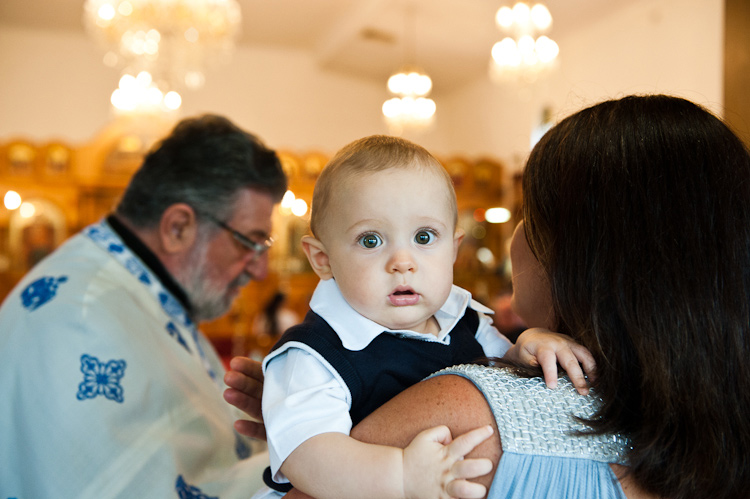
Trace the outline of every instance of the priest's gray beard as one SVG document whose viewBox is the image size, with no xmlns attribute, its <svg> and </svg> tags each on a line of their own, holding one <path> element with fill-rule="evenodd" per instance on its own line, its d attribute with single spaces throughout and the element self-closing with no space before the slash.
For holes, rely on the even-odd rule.
<svg viewBox="0 0 750 499">
<path fill-rule="evenodd" d="M 228 312 L 231 307 L 233 300 L 232 289 L 243 287 L 252 280 L 252 276 L 245 272 L 241 274 L 227 286 L 213 281 L 210 263 L 207 257 L 209 242 L 208 234 L 200 233 L 182 274 L 178 280 L 183 287 L 193 308 L 193 319 L 197 322 L 214 319 Z"/>
</svg>

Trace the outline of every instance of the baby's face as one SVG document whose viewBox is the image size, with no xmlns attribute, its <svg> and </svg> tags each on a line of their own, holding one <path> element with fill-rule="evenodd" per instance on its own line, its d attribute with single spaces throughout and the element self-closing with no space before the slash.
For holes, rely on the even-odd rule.
<svg viewBox="0 0 750 499">
<path fill-rule="evenodd" d="M 347 302 L 360 314 L 389 329 L 405 329 L 434 334 L 435 322 L 429 320 L 449 296 L 453 279 L 453 265 L 460 240 L 455 232 L 454 215 L 448 202 L 449 192 L 444 180 L 437 175 L 422 171 L 390 169 L 385 171 L 362 175 L 342 185 L 330 204 L 322 240 L 327 249 L 334 278 Z"/>
</svg>

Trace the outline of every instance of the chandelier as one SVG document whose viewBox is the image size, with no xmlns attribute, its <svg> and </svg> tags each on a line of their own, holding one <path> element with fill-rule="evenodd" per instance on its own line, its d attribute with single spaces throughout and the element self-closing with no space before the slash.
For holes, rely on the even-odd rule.
<svg viewBox="0 0 750 499">
<path fill-rule="evenodd" d="M 182 90 L 200 88 L 205 82 L 205 70 L 214 63 L 228 60 L 240 31 L 241 13 L 237 0 L 86 0 L 84 6 L 84 25 L 87 31 L 105 50 L 104 62 L 107 66 L 120 69 L 122 75 L 117 89 L 112 93 L 111 101 L 116 110 L 124 112 L 160 112 L 177 110 L 182 104 Z"/>
<path fill-rule="evenodd" d="M 382 112 L 389 127 L 394 134 L 399 134 L 406 129 L 423 129 L 432 124 L 436 110 L 436 103 L 428 96 L 432 88 L 432 79 L 419 68 L 409 62 L 414 59 L 414 42 L 413 38 L 414 32 L 413 25 L 413 13 L 409 8 L 405 16 L 405 26 L 404 47 L 407 63 L 403 65 L 399 72 L 390 76 L 387 82 L 387 88 L 393 96 L 383 103 Z"/>
<path fill-rule="evenodd" d="M 412 67 L 405 67 L 398 73 L 390 77 L 387 84 L 389 91 L 396 96 L 384 102 L 382 110 L 388 124 L 394 131 L 399 132 L 406 128 L 423 128 L 431 124 L 436 110 L 436 105 L 434 101 L 427 97 L 432 87 L 432 82 L 429 76 Z"/>
<path fill-rule="evenodd" d="M 544 34 L 548 31 L 552 23 L 552 17 L 546 6 L 542 4 L 537 4 L 531 7 L 525 2 L 518 2 L 513 7 L 503 6 L 497 11 L 495 20 L 499 28 L 508 35 L 493 46 L 491 54 L 490 69 L 490 76 L 495 81 L 505 81 L 519 78 L 526 82 L 532 82 L 543 72 L 551 67 L 559 52 L 558 44 Z"/>
</svg>

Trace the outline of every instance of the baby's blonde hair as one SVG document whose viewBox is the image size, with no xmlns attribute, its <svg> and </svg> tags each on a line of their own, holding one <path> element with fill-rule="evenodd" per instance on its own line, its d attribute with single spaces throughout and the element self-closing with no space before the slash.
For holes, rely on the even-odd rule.
<svg viewBox="0 0 750 499">
<path fill-rule="evenodd" d="M 401 138 L 383 135 L 372 135 L 352 142 L 340 149 L 327 164 L 315 184 L 311 209 L 310 230 L 315 237 L 319 237 L 330 204 L 336 190 L 345 188 L 348 181 L 363 174 L 369 174 L 394 168 L 422 170 L 436 174 L 444 179 L 446 187 L 446 199 L 453 214 L 453 226 L 457 225 L 457 204 L 455 192 L 450 176 L 440 162 L 422 146 Z"/>
</svg>

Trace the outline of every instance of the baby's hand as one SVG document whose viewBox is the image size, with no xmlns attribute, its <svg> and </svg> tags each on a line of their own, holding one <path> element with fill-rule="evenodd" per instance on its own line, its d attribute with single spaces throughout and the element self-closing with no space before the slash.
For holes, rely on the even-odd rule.
<svg viewBox="0 0 750 499">
<path fill-rule="evenodd" d="M 419 433 L 403 451 L 404 485 L 404 495 L 408 498 L 446 499 L 459 497 L 469 499 L 485 497 L 486 489 L 483 485 L 468 481 L 468 479 L 485 475 L 492 470 L 492 462 L 486 458 L 464 459 L 464 456 L 492 435 L 493 429 L 488 425 L 465 433 L 453 440 L 449 429 L 445 426 L 434 427 Z"/>
<path fill-rule="evenodd" d="M 569 336 L 553 332 L 544 328 L 531 328 L 523 332 L 518 338 L 515 345 L 505 354 L 507 358 L 527 364 L 541 366 L 547 386 L 551 388 L 557 388 L 557 363 L 567 372 L 569 378 L 580 394 L 587 395 L 589 391 L 587 380 L 584 376 L 584 370 L 591 381 L 594 379 L 596 366 L 595 361 L 588 349 L 572 340 Z"/>
</svg>

